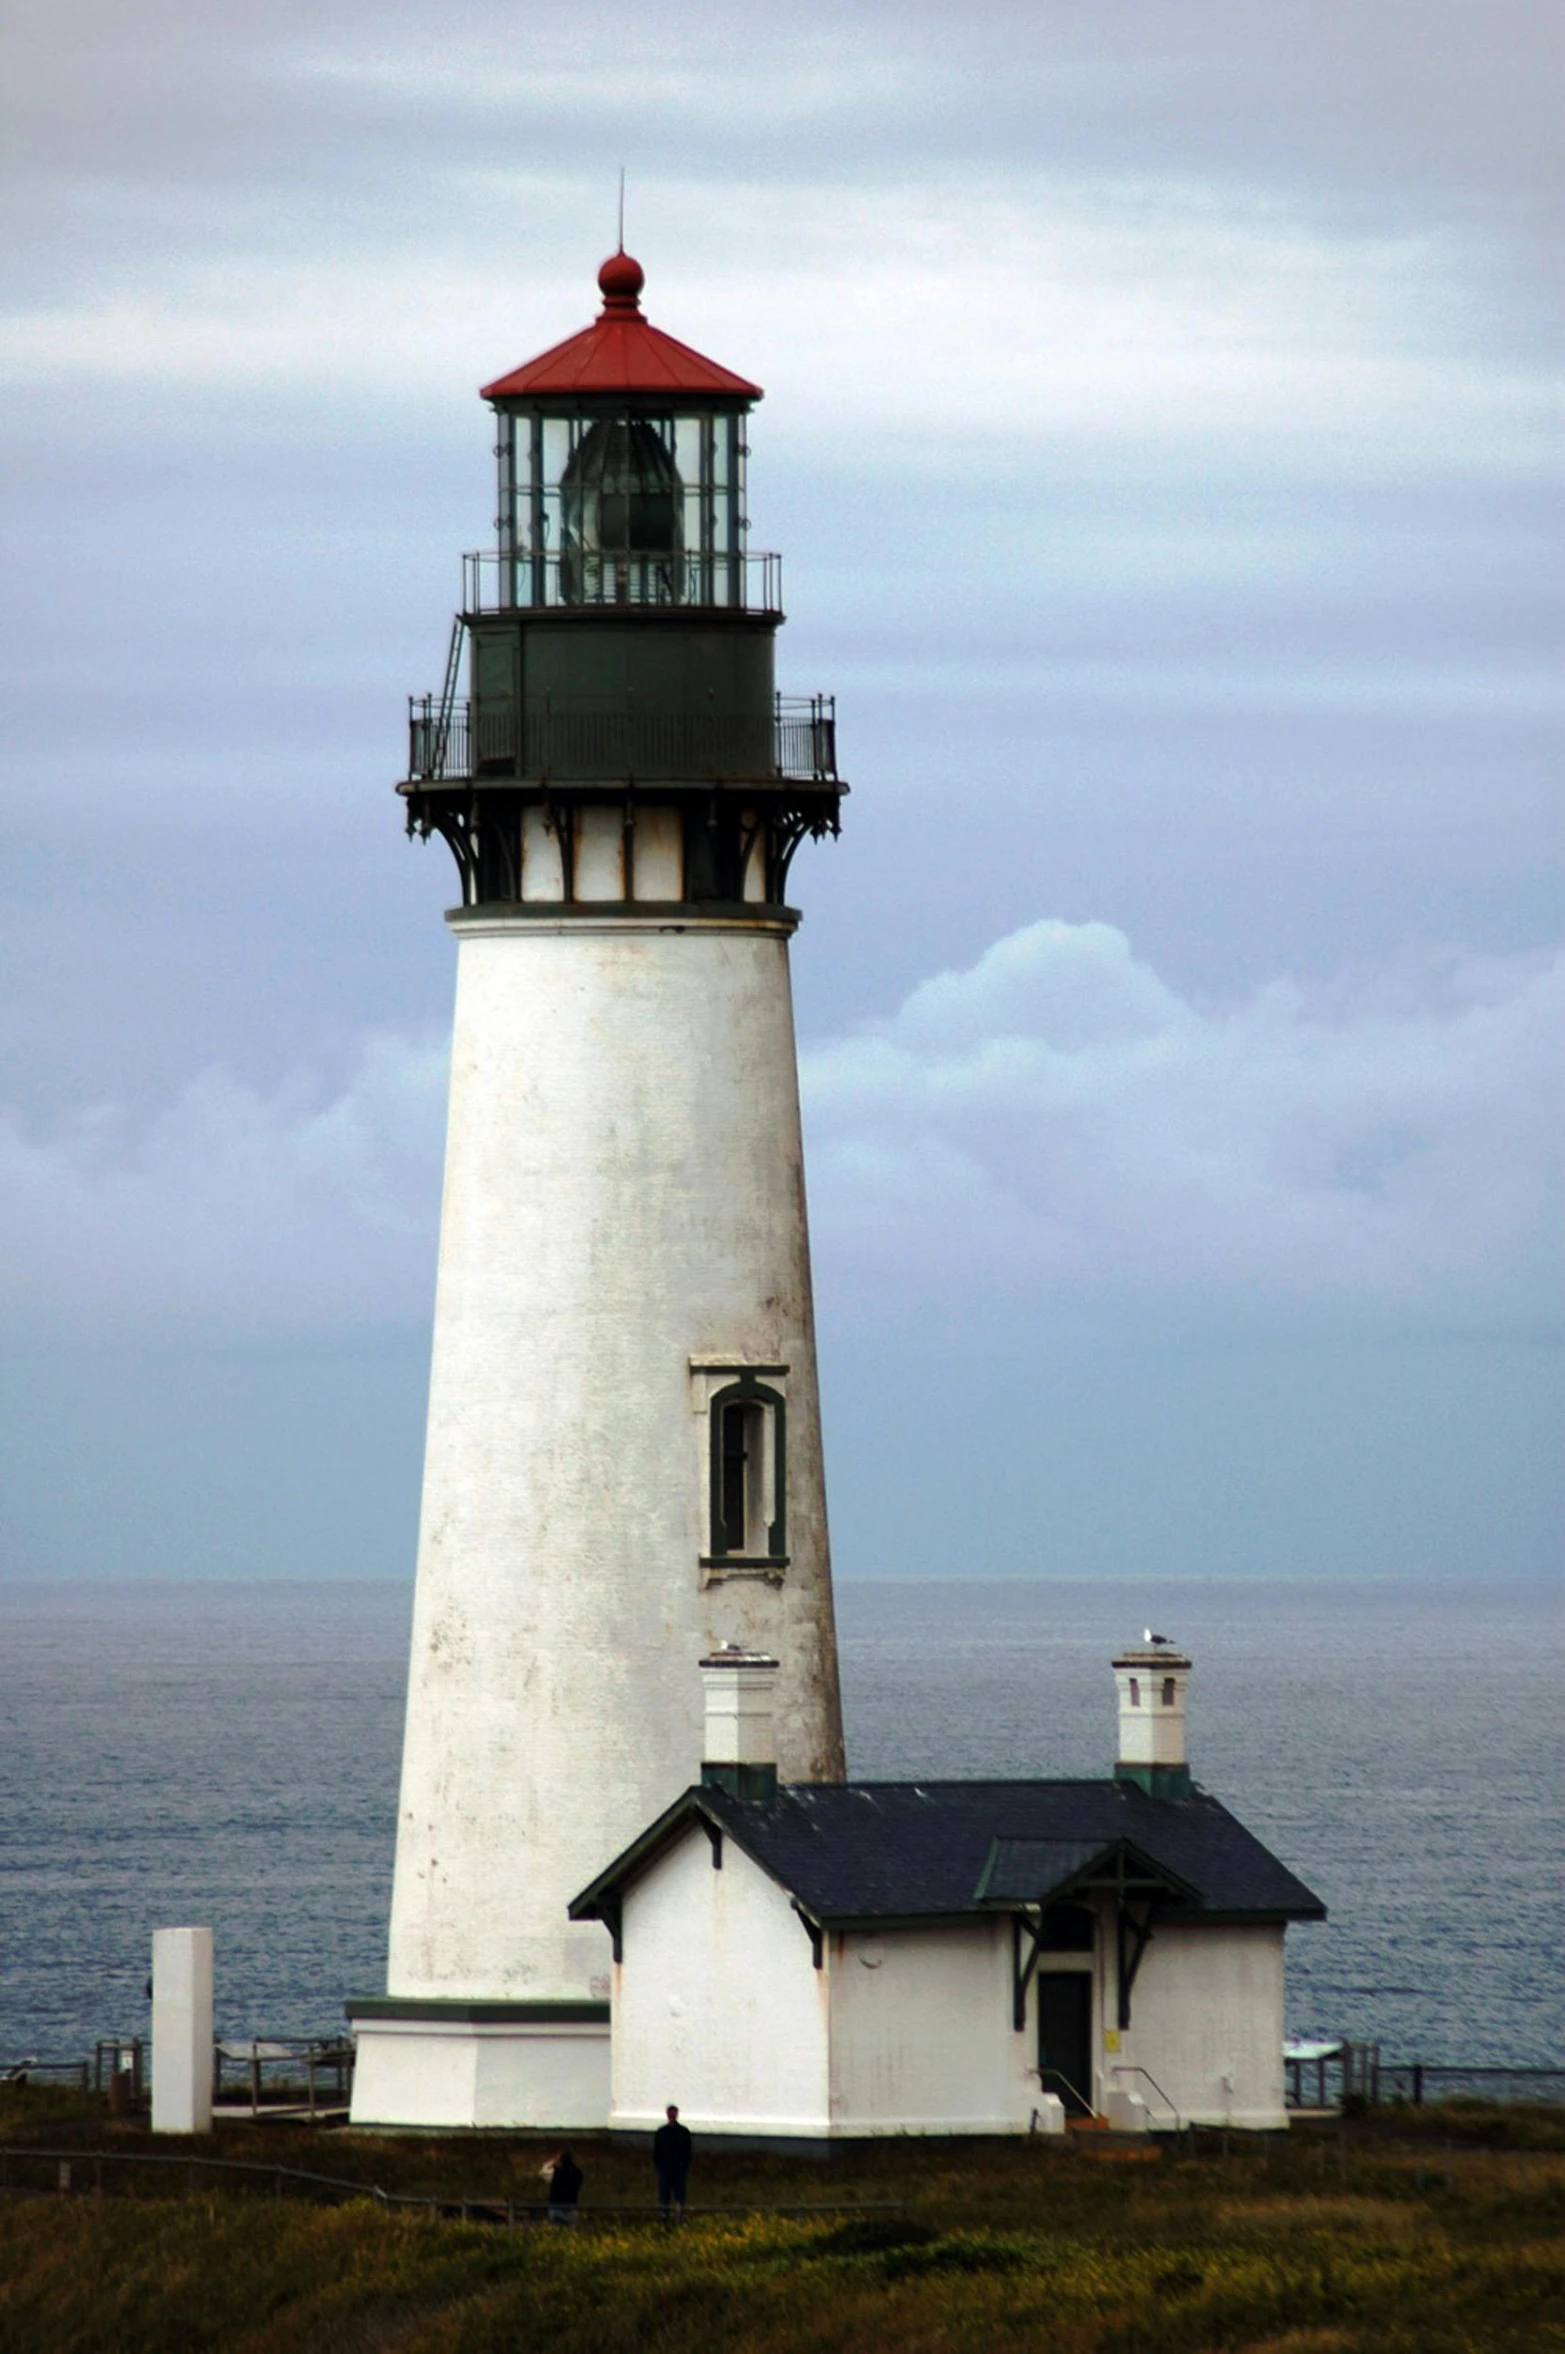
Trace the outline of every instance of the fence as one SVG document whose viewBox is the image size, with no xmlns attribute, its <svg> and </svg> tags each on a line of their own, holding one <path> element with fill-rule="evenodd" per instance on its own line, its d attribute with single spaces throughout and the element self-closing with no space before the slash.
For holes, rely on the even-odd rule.
<svg viewBox="0 0 1565 2354">
<path fill-rule="evenodd" d="M 1401 2102 L 1414 2106 L 1455 2099 L 1469 2099 L 1487 2102 L 1565 2103 L 1565 2068 L 1467 2067 L 1418 2063 L 1394 2064 L 1378 2063 L 1376 2067 L 1371 2098 L 1378 2104 Z"/>
<path fill-rule="evenodd" d="M 314 2117 L 320 2110 L 348 2106 L 355 2054 L 351 2038 L 334 2037 L 218 2040 L 213 2051 L 213 2104 L 250 2111 L 296 2109 Z M 97 2040 L 92 2057 L 79 2061 L 45 2061 L 34 2058 L 0 2064 L 0 2084 L 53 2084 L 78 2089 L 83 2094 L 109 2092 L 111 2115 L 142 2107 L 147 2093 L 147 2045 L 141 2037 L 110 2037 Z"/>
<path fill-rule="evenodd" d="M 1351 2101 L 1374 2107 L 1401 2102 L 1414 2106 L 1451 2099 L 1555 2104 L 1565 2102 L 1565 2068 L 1438 2064 L 1419 2062 L 1384 2062 L 1379 2044 L 1347 2041 L 1294 2047 L 1285 2057 L 1286 2100 L 1288 2108 L 1339 2108 Z"/>
<path fill-rule="evenodd" d="M 148 2196 L 165 2197 L 198 2196 L 214 2187 L 276 2198 L 296 2196 L 334 2203 L 365 2199 L 383 2209 L 420 2212 L 436 2219 L 473 2221 L 517 2227 L 548 2223 L 548 2199 L 518 2200 L 462 2193 L 393 2192 L 373 2183 L 280 2165 L 199 2157 L 183 2154 L 0 2145 L 0 2193 L 134 2195 L 130 2187 L 139 2177 Z M 821 2219 L 900 2215 L 902 2201 L 864 2201 L 772 2206 L 689 2206 L 685 2214 L 705 2220 L 744 2220 L 759 2217 Z M 586 2206 L 576 2211 L 581 2222 L 667 2222 L 667 2211 L 650 2201 Z"/>
<path fill-rule="evenodd" d="M 221 2040 L 214 2047 L 213 2099 L 215 2105 L 246 2108 L 258 2114 L 264 2108 L 302 2108 L 313 2118 L 321 2107 L 347 2107 L 354 2064 L 354 2046 L 349 2038 L 273 2039 Z M 237 2096 L 231 2078 L 235 2068 L 243 2071 L 241 2088 Z"/>
<path fill-rule="evenodd" d="M 85 2094 L 94 2088 L 93 2061 L 49 2062 L 29 2058 L 20 2061 L 0 2064 L 0 2085 L 23 2085 L 57 2083 L 74 2085 Z"/>
</svg>

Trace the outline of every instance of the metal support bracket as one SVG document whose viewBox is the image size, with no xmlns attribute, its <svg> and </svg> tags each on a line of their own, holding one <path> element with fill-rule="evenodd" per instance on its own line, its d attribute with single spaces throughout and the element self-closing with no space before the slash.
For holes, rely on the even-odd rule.
<svg viewBox="0 0 1565 2354">
<path fill-rule="evenodd" d="M 824 1958 L 824 1934 L 819 1925 L 812 1921 L 795 1898 L 792 1902 L 792 1909 L 800 1921 L 811 1941 L 814 1967 L 817 1971 L 823 1968 Z"/>
<path fill-rule="evenodd" d="M 1016 2032 L 1023 2032 L 1026 2026 L 1028 1989 L 1036 1972 L 1042 1948 L 1042 1910 L 1035 1915 L 1012 1913 L 1011 1920 L 1013 1998 L 1013 2027 Z M 1023 1960 L 1023 1933 L 1030 1939 L 1030 1949 Z"/>
<path fill-rule="evenodd" d="M 1131 2025 L 1131 1998 L 1136 1977 L 1152 1935 L 1157 1902 L 1156 1896 L 1147 1899 L 1139 1918 L 1132 1912 L 1125 1876 L 1124 1856 L 1122 1852 L 1116 1860 L 1115 1912 L 1116 1948 L 1117 2024 L 1121 2032 Z"/>
</svg>

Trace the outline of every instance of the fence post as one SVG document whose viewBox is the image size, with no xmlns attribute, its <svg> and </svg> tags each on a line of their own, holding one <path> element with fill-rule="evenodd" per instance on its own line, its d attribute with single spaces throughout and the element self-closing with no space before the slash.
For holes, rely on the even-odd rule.
<svg viewBox="0 0 1565 2354">
<path fill-rule="evenodd" d="M 1415 2062 L 1412 2066 L 1412 2105 L 1417 2107 L 1423 2104 L 1423 2065 Z"/>
</svg>

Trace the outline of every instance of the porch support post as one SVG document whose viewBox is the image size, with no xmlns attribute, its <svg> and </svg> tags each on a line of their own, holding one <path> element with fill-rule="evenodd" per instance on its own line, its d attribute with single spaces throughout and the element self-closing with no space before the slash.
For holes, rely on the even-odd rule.
<svg viewBox="0 0 1565 2354">
<path fill-rule="evenodd" d="M 1013 1983 L 1013 2028 L 1017 2033 L 1025 2030 L 1028 1990 L 1039 1960 L 1042 1936 L 1042 1914 L 1041 1907 L 1035 1920 L 1024 1913 L 1013 1913 L 1011 1917 L 1012 1977 Z M 1030 1937 L 1030 1947 L 1024 1963 L 1022 1942 L 1024 1930 Z"/>
</svg>

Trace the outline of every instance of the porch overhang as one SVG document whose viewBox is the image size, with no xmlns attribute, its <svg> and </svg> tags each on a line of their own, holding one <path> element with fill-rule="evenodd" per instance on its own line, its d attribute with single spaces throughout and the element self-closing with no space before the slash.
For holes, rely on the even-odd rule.
<svg viewBox="0 0 1565 2354">
<path fill-rule="evenodd" d="M 1200 1913 L 1201 1892 L 1180 1875 L 1123 1838 L 1104 1843 L 996 1838 L 991 1844 L 974 1897 L 982 1909 L 1008 1911 L 1012 1920 L 1013 2026 L 1020 2033 L 1026 2026 L 1027 1993 L 1044 1949 L 1044 1916 L 1051 1906 L 1093 1895 L 1107 1895 L 1112 1903 L 1116 1942 L 1116 1984 L 1118 2027 L 1130 2027 L 1133 1986 L 1160 1911 L 1174 1906 Z"/>
</svg>

